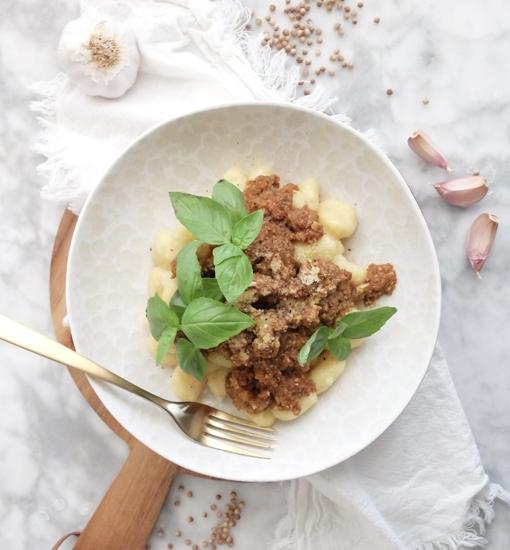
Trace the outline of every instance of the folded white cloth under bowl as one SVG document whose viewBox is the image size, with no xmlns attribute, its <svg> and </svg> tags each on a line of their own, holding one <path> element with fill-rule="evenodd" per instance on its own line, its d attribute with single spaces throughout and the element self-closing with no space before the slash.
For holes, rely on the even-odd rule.
<svg viewBox="0 0 510 550">
<path fill-rule="evenodd" d="M 164 120 L 198 109 L 243 100 L 288 100 L 325 111 L 331 103 L 324 90 L 318 89 L 309 96 L 296 99 L 297 72 L 286 69 L 283 55 L 274 55 L 243 34 L 247 11 L 234 1 L 185 0 L 175 1 L 122 0 L 118 1 L 82 0 L 81 10 L 97 9 L 112 18 L 128 22 L 135 32 L 142 61 L 139 76 L 133 88 L 120 99 L 110 100 L 85 96 L 61 74 L 52 81 L 34 85 L 40 97 L 33 105 L 44 128 L 37 148 L 48 159 L 38 167 L 44 179 L 43 197 L 68 203 L 74 212 L 79 213 L 84 200 L 96 182 L 126 145 L 152 126 Z M 279 523 L 270 550 L 403 549 L 456 548 L 483 544 L 485 527 L 493 518 L 492 503 L 497 497 L 510 502 L 510 495 L 487 479 L 469 426 L 455 391 L 442 352 L 437 348 L 429 369 L 418 391 L 402 415 L 380 438 L 359 454 L 340 465 L 310 477 L 285 484 L 288 495 L 288 509 Z"/>
</svg>

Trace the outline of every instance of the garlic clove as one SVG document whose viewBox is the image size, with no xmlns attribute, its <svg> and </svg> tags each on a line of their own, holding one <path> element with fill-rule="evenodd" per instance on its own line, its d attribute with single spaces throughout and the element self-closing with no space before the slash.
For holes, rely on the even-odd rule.
<svg viewBox="0 0 510 550">
<path fill-rule="evenodd" d="M 412 151 L 425 161 L 446 170 L 450 170 L 448 164 L 447 160 L 438 150 L 433 144 L 428 136 L 422 130 L 416 130 L 408 139 L 408 144 Z"/>
<path fill-rule="evenodd" d="M 460 207 L 467 207 L 481 200 L 488 193 L 488 183 L 486 178 L 481 176 L 469 176 L 438 183 L 433 185 L 441 197 L 447 202 L 452 205 Z"/>
<path fill-rule="evenodd" d="M 478 276 L 490 254 L 495 238 L 499 223 L 499 219 L 496 215 L 488 213 L 481 213 L 475 220 L 471 226 L 468 236 L 467 249 L 467 253 L 470 264 Z"/>
</svg>

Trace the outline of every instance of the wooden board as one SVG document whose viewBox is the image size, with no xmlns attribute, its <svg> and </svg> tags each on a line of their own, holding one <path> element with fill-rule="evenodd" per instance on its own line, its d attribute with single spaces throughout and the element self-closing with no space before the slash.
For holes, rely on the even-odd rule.
<svg viewBox="0 0 510 550">
<path fill-rule="evenodd" d="M 158 517 L 174 478 L 179 473 L 199 475 L 183 469 L 161 457 L 142 444 L 117 422 L 100 400 L 84 374 L 69 367 L 70 375 L 87 402 L 116 435 L 122 438 L 129 445 L 129 456 L 82 532 L 74 548 L 81 550 L 102 548 L 110 550 L 136 550 L 144 548 Z M 58 341 L 69 347 L 74 349 L 70 330 L 63 322 L 67 312 L 65 297 L 66 271 L 69 248 L 78 217 L 66 210 L 57 233 L 52 256 L 50 275 L 50 303 L 54 330 Z"/>
</svg>

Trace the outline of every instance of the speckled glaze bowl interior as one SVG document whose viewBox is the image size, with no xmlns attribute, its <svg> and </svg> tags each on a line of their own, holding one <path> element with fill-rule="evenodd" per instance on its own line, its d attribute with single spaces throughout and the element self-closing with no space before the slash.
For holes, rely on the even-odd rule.
<svg viewBox="0 0 510 550">
<path fill-rule="evenodd" d="M 73 340 L 78 351 L 139 385 L 166 398 L 173 398 L 169 382 L 170 372 L 156 366 L 148 350 L 144 313 L 148 294 L 147 279 L 152 264 L 150 250 L 153 237 L 160 228 L 174 226 L 176 222 L 168 197 L 169 190 L 209 195 L 213 183 L 229 168 L 239 164 L 249 171 L 261 166 L 270 167 L 284 180 L 298 183 L 309 176 L 320 181 L 322 198 L 342 198 L 356 205 L 360 227 L 348 244 L 351 259 L 359 263 L 391 261 L 395 266 L 399 280 L 395 293 L 379 302 L 396 306 L 399 311 L 387 326 L 349 357 L 346 370 L 333 387 L 320 396 L 318 404 L 297 421 L 278 423 L 277 446 L 271 461 L 243 457 L 203 447 L 187 439 L 165 413 L 141 399 L 103 383 L 91 381 L 99 397 L 117 420 L 143 443 L 167 459 L 192 470 L 215 477 L 248 481 L 272 481 L 305 476 L 340 463 L 370 444 L 398 417 L 410 400 L 425 374 L 436 341 L 440 308 L 440 285 L 435 251 L 421 212 L 401 176 L 386 157 L 356 131 L 316 112 L 279 104 L 244 104 L 202 111 L 165 123 L 142 136 L 122 154 L 92 193 L 79 219 L 72 245 L 68 269 L 67 296 Z"/>
</svg>

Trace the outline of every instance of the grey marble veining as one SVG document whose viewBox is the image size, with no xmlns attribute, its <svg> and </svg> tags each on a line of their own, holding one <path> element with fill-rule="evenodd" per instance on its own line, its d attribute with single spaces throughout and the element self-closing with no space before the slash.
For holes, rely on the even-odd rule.
<svg viewBox="0 0 510 550">
<path fill-rule="evenodd" d="M 510 47 L 510 7 L 503 0 L 442 2 L 438 0 L 406 1 L 366 0 L 359 25 L 345 36 L 345 47 L 353 52 L 354 70 L 330 79 L 327 86 L 339 96 L 335 111 L 347 113 L 359 130 L 376 129 L 379 142 L 406 178 L 426 217 L 438 251 L 443 280 L 443 313 L 440 336 L 458 392 L 472 426 L 486 469 L 493 480 L 510 488 L 510 346 L 506 332 L 510 326 L 510 293 L 505 278 L 510 265 L 510 82 L 506 62 Z M 128 452 L 88 407 L 62 368 L 0 343 L 0 393 L 2 408 L 0 419 L 0 547 L 8 549 L 49 548 L 61 534 L 83 527 Z M 38 130 L 28 107 L 30 82 L 51 77 L 55 71 L 55 49 L 62 26 L 76 14 L 77 7 L 61 0 L 52 3 L 0 0 L 0 311 L 51 335 L 48 301 L 48 274 L 51 246 L 62 209 L 40 201 L 35 167 L 41 159 L 28 148 Z M 429 184 L 445 177 L 443 172 L 424 165 L 406 148 L 407 135 L 420 126 L 440 144 L 458 175 L 477 168 L 489 176 L 492 191 L 483 202 L 465 211 L 443 204 Z M 279 484 L 254 486 L 186 479 L 183 483 L 195 492 L 195 502 L 209 502 L 214 494 L 236 488 L 247 502 L 249 520 L 239 526 L 237 546 L 243 550 L 262 545 L 284 500 Z M 492 211 L 502 218 L 495 248 L 480 282 L 469 269 L 465 257 L 465 236 L 471 220 L 481 211 Z M 189 502 L 176 514 L 171 495 L 157 525 L 165 530 L 164 536 L 153 535 L 153 549 L 165 548 L 175 528 L 182 528 L 186 515 L 197 509 Z M 503 550 L 510 546 L 510 510 L 497 504 L 497 518 L 489 531 L 490 549 Z M 206 524 L 197 524 L 190 538 L 205 536 Z M 372 23 L 374 15 L 382 17 L 379 27 Z M 389 86 L 396 92 L 389 98 L 384 92 Z"/>
</svg>

